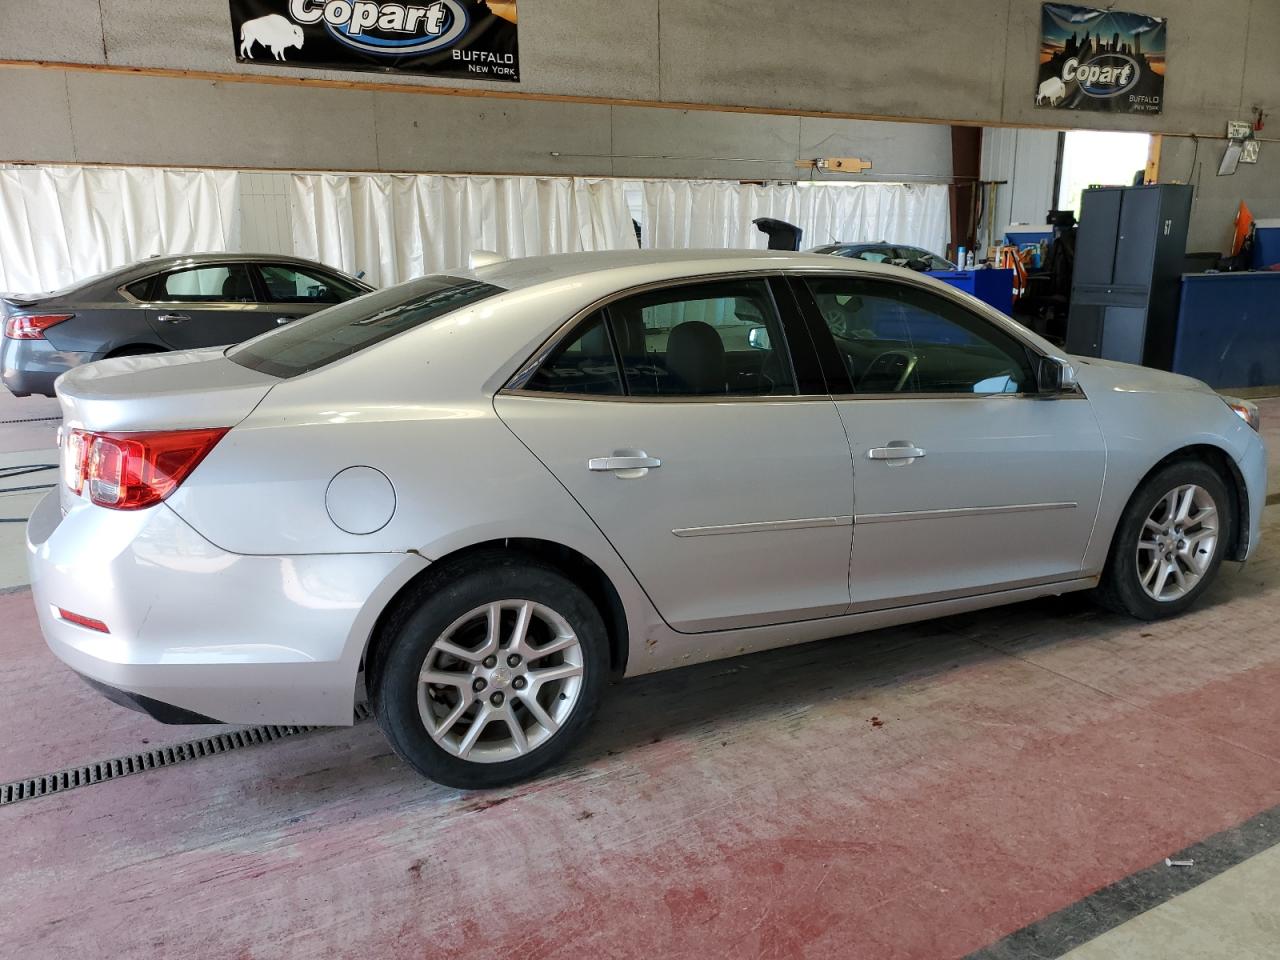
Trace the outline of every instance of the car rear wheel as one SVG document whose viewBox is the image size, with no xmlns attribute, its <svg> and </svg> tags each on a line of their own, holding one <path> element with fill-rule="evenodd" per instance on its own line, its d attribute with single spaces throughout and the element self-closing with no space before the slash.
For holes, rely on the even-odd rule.
<svg viewBox="0 0 1280 960">
<path fill-rule="evenodd" d="M 1193 604 L 1215 578 L 1223 558 L 1233 522 L 1231 500 L 1221 476 L 1205 463 L 1187 460 L 1169 464 L 1147 480 L 1133 496 L 1117 528 L 1108 564 L 1097 592 L 1098 598 L 1107 608 L 1147 620 L 1177 615 Z"/>
<path fill-rule="evenodd" d="M 473 558 L 462 568 L 441 577 L 429 577 L 387 625 L 371 691 L 375 716 L 396 752 L 422 774 L 445 785 L 464 788 L 497 787 L 532 776 L 563 756 L 584 730 L 598 703 L 607 673 L 607 641 L 601 616 L 584 592 L 556 571 L 532 561 L 515 562 L 503 555 Z"/>
</svg>

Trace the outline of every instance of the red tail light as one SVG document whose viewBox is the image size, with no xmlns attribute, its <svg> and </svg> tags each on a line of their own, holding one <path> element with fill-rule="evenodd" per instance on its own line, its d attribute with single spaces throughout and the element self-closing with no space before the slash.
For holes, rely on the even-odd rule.
<svg viewBox="0 0 1280 960">
<path fill-rule="evenodd" d="M 227 433 L 229 428 L 205 428 L 176 431 L 110 434 L 73 430 L 66 436 L 63 454 L 64 481 L 77 496 L 87 487 L 90 499 L 95 505 L 124 510 L 141 509 L 160 502 L 169 496 Z"/>
<path fill-rule="evenodd" d="M 73 315 L 61 315 L 57 314 L 37 315 L 18 314 L 9 316 L 5 319 L 4 336 L 11 339 L 28 340 L 45 339 L 45 331 L 49 328 L 64 321 L 71 319 Z"/>
</svg>

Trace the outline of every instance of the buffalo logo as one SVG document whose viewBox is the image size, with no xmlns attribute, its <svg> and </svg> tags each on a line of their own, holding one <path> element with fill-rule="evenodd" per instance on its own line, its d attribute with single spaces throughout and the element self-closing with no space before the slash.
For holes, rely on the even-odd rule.
<svg viewBox="0 0 1280 960">
<path fill-rule="evenodd" d="M 1122 95 L 1135 87 L 1141 78 L 1141 68 L 1135 59 L 1125 54 L 1117 53 L 1107 53 L 1096 57 L 1084 64 L 1073 58 L 1066 61 L 1062 73 L 1062 81 L 1069 82 L 1076 79 L 1082 92 L 1087 96 L 1098 99 L 1108 99 Z"/>
<path fill-rule="evenodd" d="M 457 0 L 434 0 L 424 4 L 381 3 L 374 0 L 290 0 L 289 11 L 293 20 L 304 25 L 320 23 L 335 40 L 364 53 L 392 57 L 427 54 L 450 47 L 462 38 L 469 26 L 468 14 Z M 285 19 L 280 16 L 260 19 Z"/>
<path fill-rule="evenodd" d="M 246 59 L 252 59 L 254 44 L 259 44 L 270 51 L 274 59 L 280 61 L 285 60 L 285 50 L 290 47 L 301 48 L 304 40 L 302 28 L 285 17 L 278 14 L 271 14 L 243 22 L 241 26 L 240 35 L 240 56 Z"/>
</svg>

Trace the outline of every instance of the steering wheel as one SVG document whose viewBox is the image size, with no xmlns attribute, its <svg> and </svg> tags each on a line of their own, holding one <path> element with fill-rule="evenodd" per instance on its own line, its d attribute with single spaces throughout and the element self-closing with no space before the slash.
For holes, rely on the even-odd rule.
<svg viewBox="0 0 1280 960">
<path fill-rule="evenodd" d="M 895 393 L 900 392 L 907 383 L 915 369 L 918 362 L 918 355 L 904 350 L 888 350 L 875 357 L 864 372 L 858 384 L 859 392 L 876 392 Z M 875 377 L 882 377 L 890 387 L 885 390 L 869 390 L 864 387 Z"/>
</svg>

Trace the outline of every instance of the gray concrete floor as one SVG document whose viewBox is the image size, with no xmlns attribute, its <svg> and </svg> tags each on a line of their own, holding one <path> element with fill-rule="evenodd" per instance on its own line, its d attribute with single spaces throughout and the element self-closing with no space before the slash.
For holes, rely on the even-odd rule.
<svg viewBox="0 0 1280 960">
<path fill-rule="evenodd" d="M 1272 960 L 1280 955 L 1280 846 L 1264 852 L 1108 932 L 1064 955 L 1067 960 L 1172 960 L 1177 957 L 1195 960 Z"/>
<path fill-rule="evenodd" d="M 75 955 L 243 957 L 597 956 L 952 957 L 978 947 L 1278 802 L 1273 586 L 1280 578 L 1280 554 L 1269 539 L 1257 562 L 1224 578 L 1213 599 L 1180 621 L 1151 625 L 1122 622 L 1065 598 L 772 654 L 629 682 L 615 689 L 599 730 L 563 771 L 518 789 L 475 798 L 424 784 L 393 759 L 371 724 L 328 732 L 0 809 L 0 846 L 12 884 L 0 915 L 0 937 L 33 958 Z M 27 597 L 22 523 L 0 523 L 0 587 L 18 587 L 1 605 L 0 703 L 37 721 L 0 715 L 0 781 L 209 732 L 159 726 L 98 699 L 51 659 L 35 632 Z M 1272 847 L 1066 953 L 1074 960 L 1280 957 L 1280 847 Z M 0 467 L 56 463 L 50 423 L 0 424 Z M 1280 491 L 1280 400 L 1261 402 L 1272 462 L 1271 491 Z M 0 491 L 0 519 L 25 517 L 42 491 Z M 0 420 L 51 416 L 49 403 L 0 403 Z M 528 940 L 526 916 L 549 915 L 548 939 Z M 0 483 L 0 488 L 57 482 L 44 472 Z M 1280 534 L 1280 514 L 1269 508 L 1269 536 Z"/>
</svg>

